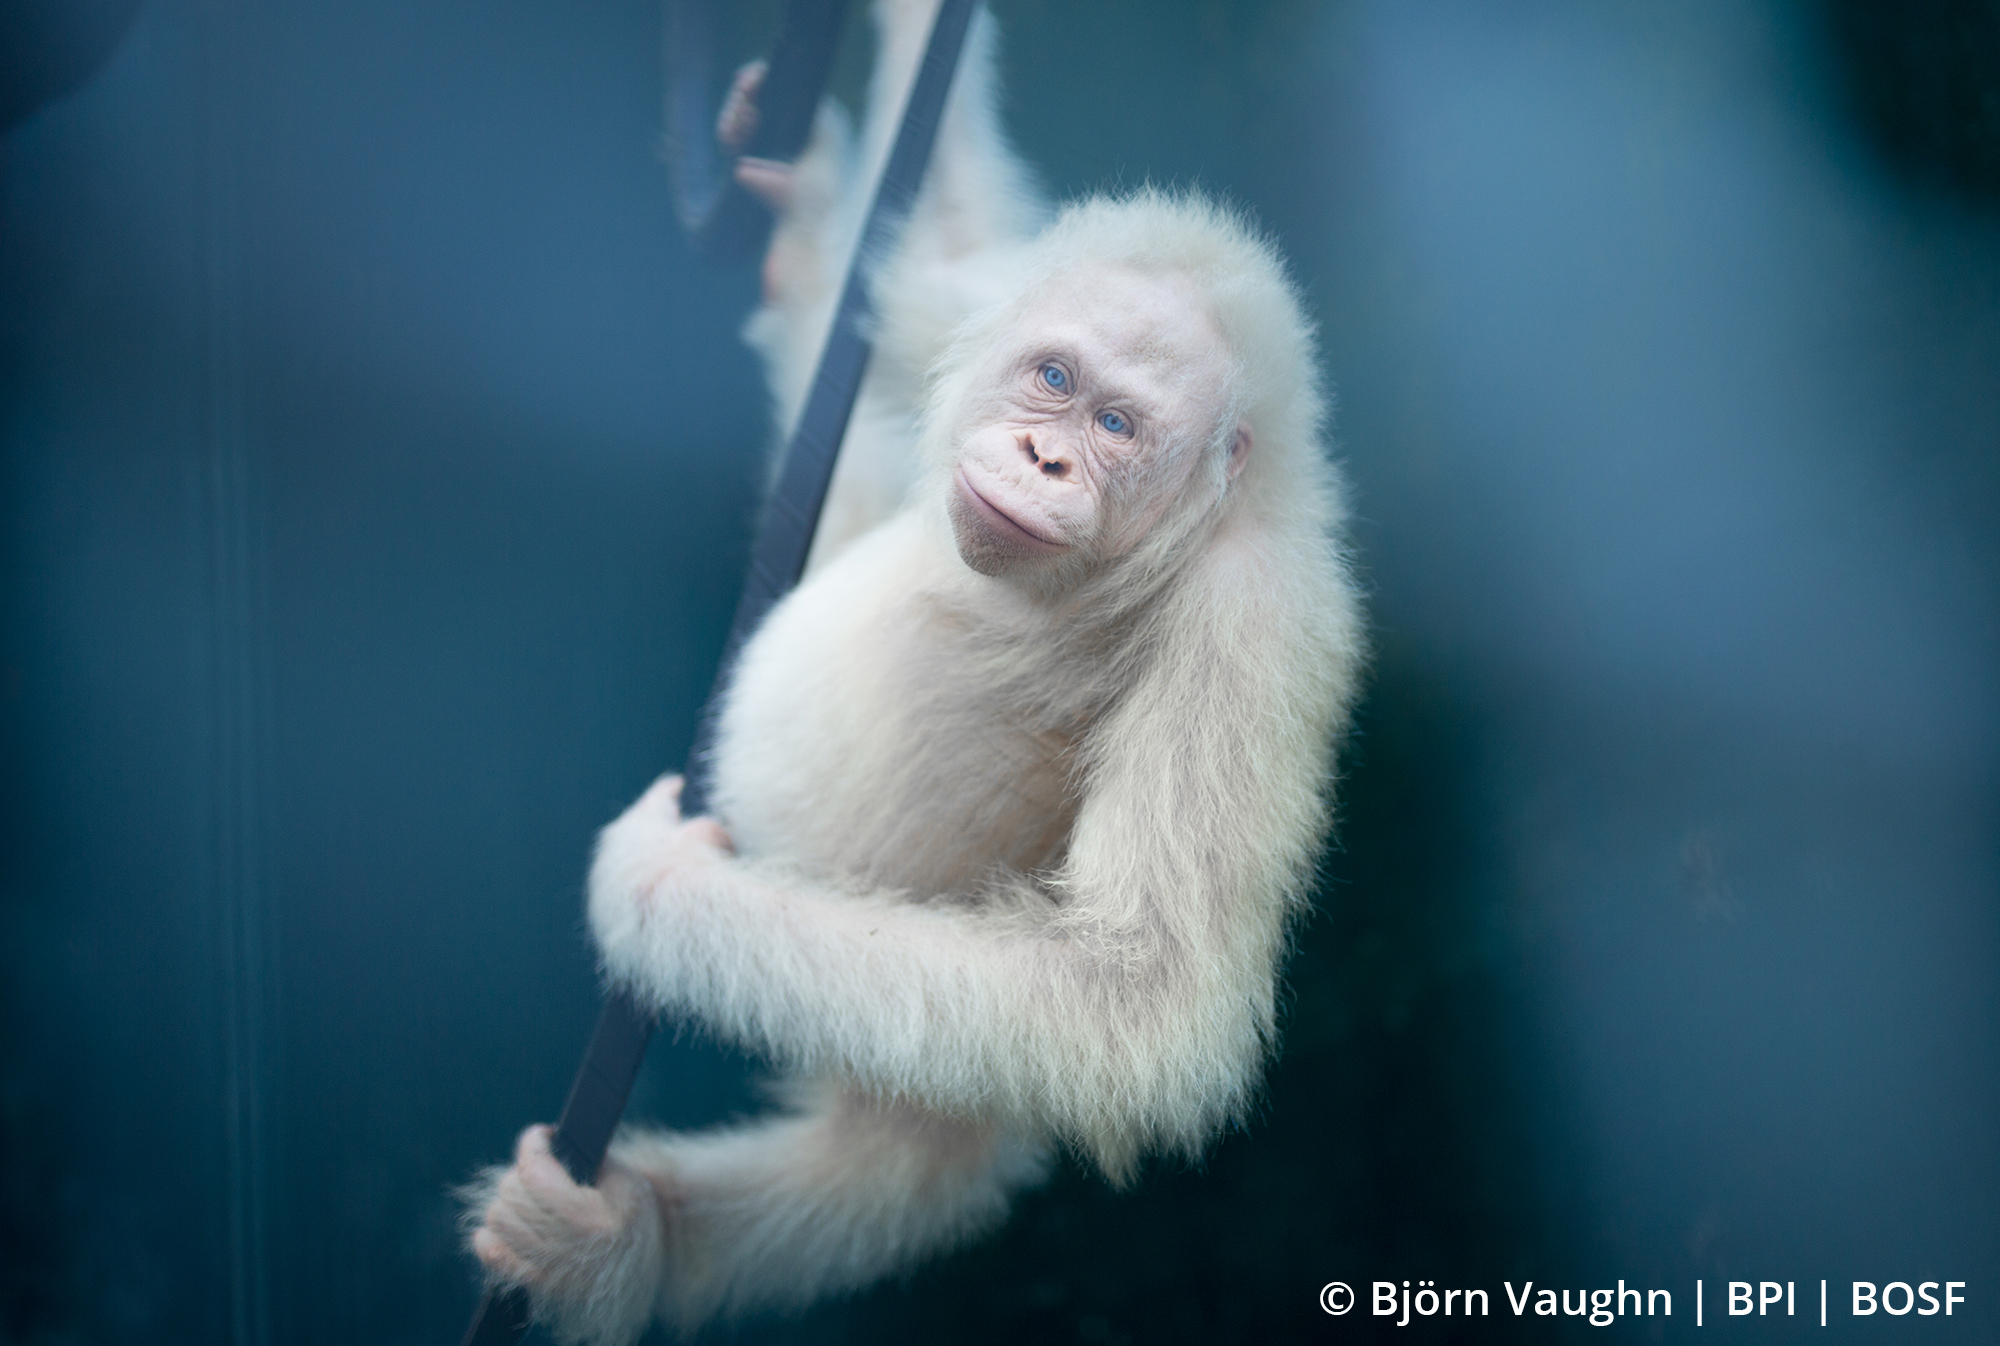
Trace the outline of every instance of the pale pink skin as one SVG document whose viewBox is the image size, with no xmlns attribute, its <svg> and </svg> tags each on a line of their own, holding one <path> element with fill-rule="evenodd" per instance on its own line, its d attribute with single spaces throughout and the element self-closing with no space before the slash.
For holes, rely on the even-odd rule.
<svg viewBox="0 0 2000 1346">
<path fill-rule="evenodd" d="M 757 99 L 767 72 L 767 62 L 756 60 L 737 72 L 718 118 L 717 139 L 726 148 L 740 152 L 754 134 L 759 118 Z M 791 203 L 793 172 L 791 165 L 773 160 L 744 156 L 739 159 L 734 170 L 736 180 L 775 211 L 782 213 Z"/>
<path fill-rule="evenodd" d="M 1229 372 L 1218 334 L 1191 281 L 1115 269 L 1067 278 L 1046 292 L 1018 319 L 980 380 L 991 390 L 966 409 L 949 505 L 958 550 L 969 566 L 989 575 L 1013 574 L 1070 554 L 1103 561 L 1130 550 L 1186 486 L 1222 412 Z M 1233 478 L 1251 447 L 1247 427 L 1238 427 L 1228 470 Z M 1144 490 L 1114 494 L 1113 483 L 1144 472 Z"/>
<path fill-rule="evenodd" d="M 542 1252 L 529 1224 L 517 1217 L 517 1211 L 531 1207 L 559 1215 L 579 1235 L 614 1236 L 629 1219 L 629 1208 L 640 1195 L 631 1190 L 646 1180 L 610 1164 L 596 1186 L 580 1186 L 571 1179 L 550 1148 L 554 1127 L 538 1125 L 527 1128 L 518 1139 L 513 1165 L 500 1184 L 482 1225 L 473 1235 L 473 1249 L 486 1269 L 510 1283 L 539 1287 L 545 1282 Z"/>
<path fill-rule="evenodd" d="M 767 73 L 767 63 L 760 59 L 738 70 L 717 121 L 717 140 L 724 148 L 740 152 L 754 134 L 759 118 L 757 98 Z M 791 164 L 761 158 L 740 156 L 732 173 L 737 182 L 780 216 L 790 208 L 794 193 L 794 174 Z M 766 301 L 772 300 L 779 291 L 779 278 L 772 270 L 772 261 L 767 256 L 763 281 Z"/>
</svg>

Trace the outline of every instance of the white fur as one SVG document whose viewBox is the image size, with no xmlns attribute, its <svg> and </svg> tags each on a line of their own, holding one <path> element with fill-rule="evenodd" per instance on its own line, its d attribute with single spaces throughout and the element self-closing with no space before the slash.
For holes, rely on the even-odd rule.
<svg viewBox="0 0 2000 1346">
<path fill-rule="evenodd" d="M 794 1306 L 892 1274 L 999 1221 L 1013 1191 L 1040 1178 L 1051 1143 L 1066 1144 L 1121 1182 L 1149 1150 L 1193 1155 L 1246 1108 L 1273 1040 L 1277 968 L 1328 820 L 1333 744 L 1346 719 L 1364 649 L 1359 609 L 1338 539 L 1344 504 L 1325 446 L 1312 335 L 1274 250 L 1231 212 L 1199 196 L 1150 192 L 1080 203 L 1049 224 L 996 127 L 992 24 L 981 16 L 947 115 L 931 177 L 897 253 L 876 270 L 880 338 L 808 576 L 745 649 L 719 726 L 712 805 L 736 851 L 718 850 L 712 824 L 680 821 L 671 784 L 657 786 L 603 833 L 590 879 L 590 917 L 607 973 L 657 1007 L 768 1057 L 796 1081 L 789 1114 L 703 1135 L 630 1135 L 613 1151 L 618 1170 L 644 1174 L 658 1196 L 662 1239 L 654 1262 L 622 1261 L 633 1283 L 596 1289 L 608 1305 L 646 1295 L 682 1329 L 751 1306 Z M 1189 288 L 1224 339 L 1229 404 L 1213 424 L 1178 428 L 1194 474 L 1139 545 L 1062 586 L 1042 589 L 976 573 L 960 560 L 944 510 L 955 452 L 993 345 L 1074 278 L 1110 268 Z M 771 254 L 772 301 L 749 331 L 769 359 L 781 419 L 795 415 L 860 208 L 831 189 L 848 152 L 838 120 L 827 117 Z M 858 156 L 870 184 L 930 16 L 926 0 L 885 0 L 877 87 Z M 1252 446 L 1231 478 L 1239 425 Z M 626 1320 L 606 1310 L 599 1340 Z"/>
<path fill-rule="evenodd" d="M 686 1333 L 715 1317 L 753 1308 L 797 1309 L 826 1294 L 857 1289 L 988 1230 L 1004 1218 L 1013 1190 L 1043 1180 L 1047 1161 L 1045 1149 L 999 1133 L 990 1125 L 950 1119 L 920 1108 L 820 1084 L 793 1088 L 790 1113 L 744 1126 L 690 1136 L 628 1135 L 613 1150 L 620 1163 L 658 1176 L 668 1216 L 668 1275 L 658 1279 L 659 1314 Z"/>
<path fill-rule="evenodd" d="M 610 1346 L 636 1338 L 654 1315 L 659 1269 L 664 1263 L 664 1210 L 653 1185 L 637 1172 L 613 1162 L 606 1165 L 595 1188 L 577 1188 L 548 1151 L 549 1127 L 536 1127 L 523 1134 L 514 1166 L 489 1168 L 458 1194 L 466 1204 L 465 1226 L 483 1255 L 492 1254 L 495 1243 L 504 1248 L 499 1265 L 489 1265 L 489 1277 L 497 1283 L 525 1283 L 531 1286 L 534 1315 L 563 1346 Z"/>
</svg>

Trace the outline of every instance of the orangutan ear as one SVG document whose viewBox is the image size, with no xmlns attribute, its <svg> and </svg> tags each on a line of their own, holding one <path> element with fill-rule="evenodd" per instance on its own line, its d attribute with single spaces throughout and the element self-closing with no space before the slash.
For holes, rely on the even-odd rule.
<svg viewBox="0 0 2000 1346">
<path fill-rule="evenodd" d="M 1253 443 L 1253 435 L 1247 423 L 1239 423 L 1229 455 L 1227 472 L 1230 480 L 1234 480 L 1246 462 Z"/>
</svg>

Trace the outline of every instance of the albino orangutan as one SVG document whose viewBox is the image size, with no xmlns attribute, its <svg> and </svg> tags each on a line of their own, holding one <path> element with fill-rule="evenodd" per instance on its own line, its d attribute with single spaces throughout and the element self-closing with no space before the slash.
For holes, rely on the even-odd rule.
<svg viewBox="0 0 2000 1346">
<path fill-rule="evenodd" d="M 676 778 L 660 780 L 602 834 L 589 881 L 589 918 L 607 975 L 668 1015 L 764 1056 L 788 1079 L 783 1112 L 703 1134 L 624 1133 L 594 1190 L 572 1184 L 537 1126 L 475 1193 L 473 1248 L 497 1281 L 528 1286 L 540 1316 L 567 1340 L 628 1342 L 655 1314 L 683 1329 L 753 1306 L 795 1306 L 880 1279 L 993 1226 L 1061 1144 L 1121 1182 L 1148 1151 L 1193 1155 L 1246 1109 L 1273 1041 L 1276 972 L 1328 821 L 1334 754 L 1364 649 L 1357 597 L 1342 560 L 1340 487 L 1327 453 L 1312 334 L 1275 251 L 1234 213 L 1192 193 L 1089 199 L 1048 218 L 996 127 L 992 24 L 980 17 L 943 123 L 930 178 L 897 252 L 875 275 L 880 335 L 808 575 L 743 650 L 718 727 L 711 817 L 681 819 Z M 749 163 L 741 172 L 782 211 L 751 336 L 769 358 L 782 420 L 795 414 L 931 15 L 927 2 L 883 3 L 876 89 L 858 155 L 830 111 L 797 168 Z M 723 119 L 725 139 L 746 133 L 759 75 L 748 71 Z"/>
</svg>

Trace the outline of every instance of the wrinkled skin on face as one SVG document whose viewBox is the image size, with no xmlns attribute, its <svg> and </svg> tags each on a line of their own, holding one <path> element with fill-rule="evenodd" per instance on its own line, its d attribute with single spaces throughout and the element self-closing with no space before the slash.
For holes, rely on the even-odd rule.
<svg viewBox="0 0 2000 1346">
<path fill-rule="evenodd" d="M 1131 550 L 1188 486 L 1203 453 L 1213 447 L 1226 405 L 1230 364 L 1220 335 L 1191 279 L 1114 269 L 1067 277 L 1030 299 L 975 380 L 976 392 L 962 409 L 949 509 L 958 552 L 970 568 L 991 576 L 1079 576 Z M 1250 447 L 1248 429 L 1238 426 L 1229 466 L 1232 477 Z"/>
</svg>

